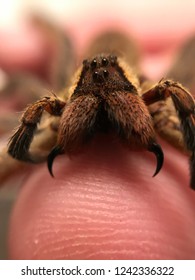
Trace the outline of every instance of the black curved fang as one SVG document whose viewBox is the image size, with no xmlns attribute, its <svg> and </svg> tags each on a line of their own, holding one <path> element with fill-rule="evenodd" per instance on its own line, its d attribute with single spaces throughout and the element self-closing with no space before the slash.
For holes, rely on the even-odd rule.
<svg viewBox="0 0 195 280">
<path fill-rule="evenodd" d="M 156 143 L 153 143 L 149 146 L 148 151 L 149 151 L 154 153 L 156 157 L 157 161 L 157 164 L 155 172 L 153 175 L 153 177 L 157 175 L 161 169 L 163 165 L 164 159 L 164 155 L 162 149 L 160 145 Z"/>
<path fill-rule="evenodd" d="M 57 147 L 54 147 L 48 156 L 47 160 L 47 164 L 49 172 L 52 177 L 54 177 L 52 169 L 54 159 L 60 154 L 61 154 L 61 148 L 59 146 L 55 146 Z"/>
</svg>

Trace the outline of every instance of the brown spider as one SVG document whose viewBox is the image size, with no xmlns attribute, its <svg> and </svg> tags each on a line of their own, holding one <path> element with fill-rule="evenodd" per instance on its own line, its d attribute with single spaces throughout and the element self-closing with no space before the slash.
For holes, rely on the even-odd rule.
<svg viewBox="0 0 195 280">
<path fill-rule="evenodd" d="M 10 139 L 8 147 L 8 153 L 15 159 L 22 161 L 36 163 L 40 162 L 47 157 L 33 152 L 33 138 L 42 135 L 41 140 L 36 140 L 34 146 L 40 150 L 44 142 L 52 138 L 51 150 L 47 156 L 48 170 L 53 177 L 52 169 L 52 165 L 56 156 L 63 153 L 69 154 L 78 150 L 83 144 L 87 142 L 98 132 L 115 132 L 126 146 L 137 145 L 155 154 L 157 161 L 157 166 L 153 177 L 159 172 L 163 164 L 163 152 L 156 139 L 156 131 L 170 142 L 187 150 L 190 154 L 190 167 L 191 179 L 190 184 L 192 189 L 195 189 L 195 103 L 194 99 L 187 89 L 179 83 L 169 79 L 161 79 L 158 83 L 153 86 L 148 82 L 134 73 L 129 64 L 134 60 L 131 56 L 133 47 L 122 35 L 115 33 L 107 33 L 96 40 L 96 41 L 91 49 L 89 58 L 83 61 L 82 65 L 77 72 L 72 86 L 66 90 L 65 98 L 56 97 L 56 95 L 44 97 L 27 107 L 24 112 L 21 118 L 21 124 Z M 58 117 L 57 125 L 54 125 L 53 119 L 47 119 L 45 112 Z M 42 126 L 36 127 L 42 119 L 42 115 L 44 120 Z M 118 51 L 119 45 L 122 46 L 122 57 Z M 56 134 L 51 136 L 51 131 Z"/>
</svg>

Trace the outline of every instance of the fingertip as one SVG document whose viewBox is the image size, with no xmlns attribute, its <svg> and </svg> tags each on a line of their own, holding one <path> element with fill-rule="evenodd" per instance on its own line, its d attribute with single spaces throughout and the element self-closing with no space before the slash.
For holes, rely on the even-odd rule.
<svg viewBox="0 0 195 280">
<path fill-rule="evenodd" d="M 56 179 L 51 179 L 45 166 L 39 167 L 36 172 L 28 180 L 22 189 L 15 207 L 11 221 L 9 240 L 10 258 L 15 259 L 192 259 L 195 254 L 195 246 L 194 237 L 195 231 L 194 218 L 194 202 L 189 189 L 184 188 L 185 177 L 178 177 L 166 170 L 153 179 L 148 174 L 152 170 L 153 160 L 144 153 L 130 152 L 117 145 L 110 142 L 109 147 L 100 141 L 85 154 L 78 155 L 70 159 L 63 155 L 55 160 L 55 169 Z M 176 174 L 184 164 L 178 167 Z"/>
</svg>

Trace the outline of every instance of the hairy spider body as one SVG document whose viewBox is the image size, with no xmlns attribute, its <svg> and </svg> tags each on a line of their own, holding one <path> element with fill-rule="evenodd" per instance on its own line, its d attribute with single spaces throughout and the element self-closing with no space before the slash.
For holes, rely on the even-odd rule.
<svg viewBox="0 0 195 280">
<path fill-rule="evenodd" d="M 53 177 L 52 167 L 55 157 L 62 153 L 69 154 L 78 150 L 81 146 L 89 141 L 98 132 L 108 133 L 110 131 L 115 133 L 127 147 L 136 145 L 156 154 L 157 164 L 154 176 L 159 172 L 163 164 L 164 156 L 161 147 L 156 141 L 156 132 L 176 146 L 188 151 L 190 158 L 191 187 L 195 190 L 195 102 L 193 96 L 179 83 L 169 79 L 161 79 L 155 86 L 143 76 L 137 76 L 133 70 L 138 70 L 137 63 L 137 54 L 133 43 L 119 33 L 108 32 L 97 38 L 88 51 L 89 58 L 83 61 L 75 76 L 71 87 L 67 88 L 67 79 L 60 74 L 60 80 L 57 84 L 56 89 L 61 89 L 64 82 L 65 96 L 61 93 L 59 98 L 55 95 L 48 97 L 44 97 L 27 107 L 21 118 L 21 124 L 10 139 L 7 152 L 15 159 L 26 162 L 38 163 L 47 159 L 49 172 Z M 58 36 L 60 34 L 54 27 L 49 29 L 56 34 L 49 38 L 56 38 L 59 49 L 64 57 L 64 61 L 70 63 L 70 53 L 67 48 L 61 49 L 62 38 Z M 62 72 L 66 63 L 55 68 L 55 76 Z M 17 164 L 8 159 L 11 170 L 16 169 Z M 57 118 L 57 122 L 47 116 L 44 111 Z M 7 177 L 6 171 L 1 180 Z"/>
<path fill-rule="evenodd" d="M 55 97 L 42 99 L 27 108 L 22 117 L 22 124 L 10 140 L 8 151 L 13 157 L 20 160 L 33 161 L 31 155 L 28 151 L 32 140 L 34 132 L 44 110 L 53 115 L 57 115 L 61 116 L 58 132 L 57 143 L 48 156 L 48 170 L 53 177 L 52 169 L 52 165 L 56 156 L 63 153 L 69 153 L 73 152 L 90 138 L 98 131 L 107 131 L 111 129 L 115 131 L 128 146 L 133 142 L 154 153 L 157 159 L 157 167 L 154 176 L 159 172 L 163 164 L 163 152 L 156 140 L 152 117 L 146 106 L 165 99 L 171 97 L 179 116 L 184 133 L 184 139 L 188 149 L 194 151 L 195 149 L 195 135 L 194 131 L 195 119 L 195 103 L 193 98 L 187 90 L 178 83 L 168 80 L 162 80 L 148 91 L 141 95 L 138 79 L 133 74 L 127 67 L 121 59 L 112 55 L 102 54 L 87 60 L 83 60 L 83 65 L 67 102 L 66 103 Z M 191 185 L 194 186 L 194 179 L 193 174 L 195 161 L 193 152 L 191 158 Z"/>
<path fill-rule="evenodd" d="M 157 168 L 155 174 L 156 175 L 162 166 L 163 160 L 163 154 L 160 146 L 156 143 L 155 134 L 153 127 L 152 119 L 147 108 L 139 94 L 138 80 L 131 73 L 131 81 L 126 76 L 123 67 L 119 64 L 125 64 L 116 57 L 117 56 L 101 54 L 92 59 L 84 60 L 82 69 L 77 83 L 72 93 L 70 98 L 63 111 L 59 127 L 57 145 L 48 157 L 48 163 L 50 174 L 53 160 L 57 154 L 64 153 L 69 153 L 85 142 L 98 131 L 105 132 L 113 129 L 128 146 L 133 142 L 155 153 L 158 159 Z"/>
<path fill-rule="evenodd" d="M 52 175 L 52 164 L 55 157 L 59 154 L 73 152 L 90 138 L 98 131 L 105 132 L 113 130 L 118 134 L 127 145 L 131 145 L 132 142 L 147 149 L 155 154 L 157 158 L 157 167 L 154 176 L 158 173 L 162 166 L 163 162 L 163 153 L 159 144 L 157 144 L 151 116 L 141 97 L 139 96 L 140 92 L 138 81 L 132 73 L 130 81 L 123 70 L 124 62 L 115 56 L 102 54 L 94 58 L 83 61 L 83 66 L 78 77 L 76 85 L 73 88 L 69 100 L 65 103 L 56 97 L 46 97 L 30 106 L 27 109 L 24 113 L 21 120 L 22 124 L 10 140 L 8 151 L 13 157 L 20 160 L 33 161 L 32 156 L 28 153 L 34 132 L 44 110 L 53 115 L 57 115 L 61 116 L 58 133 L 57 144 L 52 150 L 48 157 L 48 166 L 49 170 Z"/>
</svg>

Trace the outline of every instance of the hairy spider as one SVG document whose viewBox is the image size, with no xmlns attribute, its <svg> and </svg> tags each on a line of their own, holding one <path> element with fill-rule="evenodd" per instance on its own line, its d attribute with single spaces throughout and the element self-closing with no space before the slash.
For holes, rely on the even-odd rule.
<svg viewBox="0 0 195 280">
<path fill-rule="evenodd" d="M 117 56 L 102 54 L 91 59 L 85 60 L 78 76 L 78 80 L 74 86 L 68 101 L 64 102 L 56 97 L 45 97 L 31 105 L 26 109 L 22 117 L 20 126 L 10 140 L 8 151 L 11 156 L 19 160 L 34 161 L 28 151 L 35 131 L 38 123 L 44 110 L 53 115 L 57 116 L 61 116 L 58 132 L 57 142 L 48 157 L 48 167 L 52 176 L 52 164 L 55 157 L 59 154 L 72 152 L 90 138 L 98 131 L 102 131 L 106 132 L 111 129 L 115 131 L 129 146 L 132 141 L 144 147 L 148 150 L 155 153 L 157 157 L 157 168 L 154 176 L 158 173 L 163 163 L 163 153 L 160 146 L 156 142 L 152 119 L 148 110 L 142 99 L 139 95 L 138 82 L 132 73 L 129 80 L 124 71 L 124 63 Z"/>
<path fill-rule="evenodd" d="M 44 135 L 44 139 L 48 139 L 52 137 L 52 148 L 47 157 L 47 161 L 49 172 L 53 177 L 52 166 L 53 162 L 56 156 L 63 153 L 68 154 L 76 151 L 82 145 L 94 136 L 98 132 L 107 132 L 112 131 L 116 133 L 126 146 L 137 145 L 155 154 L 157 160 L 157 164 L 154 176 L 159 172 L 163 164 L 163 152 L 156 139 L 156 132 L 158 133 L 177 146 L 181 146 L 189 151 L 190 157 L 191 188 L 195 190 L 195 102 L 193 97 L 183 85 L 170 79 L 162 79 L 156 84 L 151 86 L 151 82 L 147 83 L 144 79 L 135 74 L 130 65 L 132 58 L 128 58 L 132 52 L 132 44 L 124 44 L 125 39 L 120 34 L 108 33 L 98 38 L 94 45 L 95 47 L 91 49 L 90 57 L 83 61 L 82 65 L 76 73 L 73 85 L 66 92 L 65 98 L 56 96 L 56 95 L 44 97 L 30 105 L 26 108 L 21 118 L 21 123 L 18 128 L 10 139 L 8 147 L 8 153 L 15 159 L 28 162 L 37 163 L 45 159 L 45 155 L 42 157 L 33 152 L 33 138 L 53 125 L 53 129 L 55 136 L 51 135 Z M 43 117 L 47 122 L 47 115 L 42 116 L 46 112 L 53 116 L 57 116 L 59 120 L 57 126 L 53 124 L 53 120 L 46 126 L 42 128 L 37 127 Z M 119 49 L 118 42 L 121 42 L 122 50 L 122 57 L 116 49 Z M 44 140 L 41 139 L 37 145 L 39 149 Z"/>
</svg>

